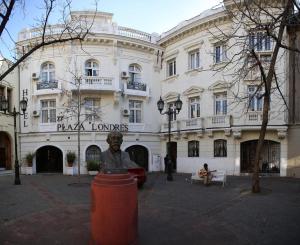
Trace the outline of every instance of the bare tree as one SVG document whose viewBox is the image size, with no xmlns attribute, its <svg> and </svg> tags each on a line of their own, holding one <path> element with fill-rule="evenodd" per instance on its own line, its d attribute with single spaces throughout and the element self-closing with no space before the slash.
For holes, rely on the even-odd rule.
<svg viewBox="0 0 300 245">
<path fill-rule="evenodd" d="M 11 72 L 31 55 L 36 51 L 43 47 L 71 41 L 83 41 L 89 33 L 92 26 L 93 22 L 77 17 L 71 15 L 71 0 L 63 0 L 62 4 L 57 3 L 60 0 L 43 0 L 43 6 L 42 8 L 43 12 L 42 16 L 33 16 L 35 23 L 35 28 L 31 29 L 33 36 L 27 37 L 32 39 L 28 43 L 26 35 L 24 40 L 14 40 L 6 26 L 13 17 L 12 12 L 18 8 L 23 8 L 26 4 L 21 0 L 1 0 L 0 5 L 0 37 L 3 43 L 3 33 L 6 32 L 8 36 L 14 44 L 16 53 L 7 59 L 10 59 L 8 68 L 0 73 L 0 82 Z M 61 23 L 56 25 L 50 25 L 50 18 L 61 6 Z M 0 47 L 0 57 L 6 58 L 3 50 Z"/>
<path fill-rule="evenodd" d="M 262 107 L 262 122 L 258 142 L 256 149 L 252 181 L 252 192 L 256 193 L 260 192 L 259 175 L 259 163 L 261 158 L 264 141 L 269 118 L 271 94 L 277 92 L 287 107 L 286 98 L 281 90 L 281 86 L 285 81 L 280 82 L 278 78 L 281 74 L 277 74 L 277 64 L 280 58 L 288 52 L 300 52 L 300 50 L 288 43 L 286 32 L 291 22 L 300 24 L 300 14 L 299 16 L 300 2 L 297 0 L 274 1 L 260 0 L 224 0 L 225 7 L 230 20 L 230 27 L 224 30 L 217 26 L 209 31 L 219 42 L 225 44 L 228 59 L 225 65 L 216 71 L 231 72 L 232 81 L 230 86 L 236 88 L 232 92 L 236 103 L 242 102 L 244 98 L 248 100 L 248 107 L 252 100 L 256 98 L 263 100 Z M 250 75 L 256 82 L 256 91 L 249 96 L 240 97 L 241 92 L 237 87 Z M 270 56 L 266 57 L 259 54 L 262 49 L 262 44 L 272 51 Z"/>
<path fill-rule="evenodd" d="M 73 79 L 68 83 L 71 85 L 73 92 L 65 90 L 62 91 L 63 95 L 65 95 L 68 99 L 63 105 L 63 107 L 59 114 L 58 119 L 59 122 L 63 122 L 68 124 L 73 122 L 74 128 L 77 132 L 77 162 L 79 182 L 80 182 L 80 169 L 81 161 L 80 157 L 81 153 L 81 141 L 80 137 L 82 128 L 85 121 L 92 121 L 101 119 L 101 110 L 100 103 L 98 106 L 90 105 L 86 98 L 82 97 L 81 87 L 85 78 L 77 72 L 74 73 L 70 71 L 72 73 Z"/>
</svg>

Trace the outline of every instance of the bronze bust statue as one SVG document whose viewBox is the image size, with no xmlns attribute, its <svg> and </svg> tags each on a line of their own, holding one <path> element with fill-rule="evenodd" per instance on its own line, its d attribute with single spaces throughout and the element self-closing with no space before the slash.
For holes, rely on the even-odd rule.
<svg viewBox="0 0 300 245">
<path fill-rule="evenodd" d="M 128 152 L 125 152 L 120 149 L 120 147 L 123 141 L 123 134 L 117 131 L 113 131 L 108 134 L 106 142 L 109 144 L 109 148 L 105 151 L 101 153 L 100 160 L 100 164 L 99 168 L 100 172 L 109 173 L 115 173 L 126 172 L 128 168 L 137 168 L 138 166 L 135 162 L 131 161 Z"/>
</svg>

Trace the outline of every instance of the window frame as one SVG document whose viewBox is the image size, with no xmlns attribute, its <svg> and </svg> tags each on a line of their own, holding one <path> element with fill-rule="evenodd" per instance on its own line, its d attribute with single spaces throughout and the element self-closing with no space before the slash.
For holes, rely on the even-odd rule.
<svg viewBox="0 0 300 245">
<path fill-rule="evenodd" d="M 140 65 L 136 64 L 130 64 L 128 68 L 129 79 L 129 83 L 140 83 L 142 82 L 141 77 L 142 70 Z M 132 67 L 133 69 L 130 68 Z"/>
<path fill-rule="evenodd" d="M 52 123 L 56 123 L 57 122 L 56 113 L 56 100 L 54 99 L 46 99 L 44 100 L 40 100 L 41 112 L 41 123 L 46 124 Z M 43 103 L 47 103 L 47 106 L 43 106 Z M 51 102 L 53 103 L 54 101 L 54 106 L 51 106 Z M 47 117 L 47 119 L 44 118 Z"/>
<path fill-rule="evenodd" d="M 201 114 L 201 111 L 200 98 L 198 95 L 197 97 L 193 97 L 189 98 L 189 118 L 191 119 L 196 118 L 200 118 Z M 193 116 L 194 112 L 197 115 Z M 195 109 L 192 108 L 195 107 Z"/>
<path fill-rule="evenodd" d="M 247 86 L 248 104 L 248 110 L 252 112 L 262 112 L 263 106 L 263 98 L 258 98 L 260 97 L 262 93 L 261 89 L 257 90 L 258 85 L 249 85 Z M 251 91 L 249 90 L 253 88 L 253 91 Z"/>
<path fill-rule="evenodd" d="M 99 163 L 101 155 L 101 151 L 100 147 L 99 147 L 96 145 L 91 145 L 87 147 L 85 153 L 85 158 L 86 162 L 93 160 L 96 161 L 98 161 Z M 90 156 L 88 156 L 90 150 L 91 150 L 93 151 L 89 154 L 93 154 Z M 97 152 L 96 153 L 96 148 L 99 151 Z"/>
<path fill-rule="evenodd" d="M 188 70 L 192 70 L 199 69 L 200 67 L 200 49 L 198 48 L 199 49 L 195 49 L 188 52 Z"/>
<path fill-rule="evenodd" d="M 214 44 L 214 54 L 213 52 L 214 58 L 214 64 L 219 64 L 226 61 L 227 59 L 227 53 L 226 44 L 224 43 L 218 43 Z"/>
<path fill-rule="evenodd" d="M 176 58 L 173 58 L 171 59 L 166 62 L 167 66 L 167 77 L 171 77 L 177 75 L 176 70 Z"/>
<path fill-rule="evenodd" d="M 84 69 L 85 73 L 84 71 L 85 76 L 90 77 L 97 77 L 99 76 L 100 66 L 98 61 L 93 59 L 88 59 L 90 60 L 86 60 L 84 65 Z M 91 63 L 90 64 L 90 65 L 87 64 Z M 94 66 L 95 65 L 97 66 Z"/>
<path fill-rule="evenodd" d="M 214 94 L 214 115 L 227 115 L 228 106 L 227 103 L 227 93 L 216 93 L 218 94 Z M 219 103 L 219 107 L 218 105 Z"/>
<path fill-rule="evenodd" d="M 52 62 L 46 61 L 48 62 L 44 62 L 41 66 L 41 82 L 44 83 L 50 83 L 55 81 L 55 66 L 53 62 Z"/>
<path fill-rule="evenodd" d="M 218 139 L 214 140 L 214 157 L 227 157 L 227 140 L 223 139 Z"/>
<path fill-rule="evenodd" d="M 86 97 L 84 100 L 85 117 L 87 121 L 91 122 L 96 121 L 100 119 L 100 117 L 94 113 L 91 115 L 88 114 L 88 112 L 94 112 L 100 109 L 101 105 L 101 98 L 90 97 Z M 88 105 L 87 102 L 90 101 L 92 102 L 91 105 Z"/>
<path fill-rule="evenodd" d="M 192 141 L 188 141 L 188 157 L 199 157 L 200 148 L 199 147 L 199 141 L 195 140 L 190 140 Z"/>
<path fill-rule="evenodd" d="M 143 101 L 139 100 L 129 100 L 129 123 L 138 124 L 139 124 L 143 122 Z M 141 106 L 137 107 L 138 103 Z"/>
</svg>

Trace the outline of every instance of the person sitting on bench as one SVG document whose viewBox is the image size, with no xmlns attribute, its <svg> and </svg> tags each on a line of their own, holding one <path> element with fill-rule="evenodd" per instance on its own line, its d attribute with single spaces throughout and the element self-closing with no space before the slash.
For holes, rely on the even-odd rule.
<svg viewBox="0 0 300 245">
<path fill-rule="evenodd" d="M 208 186 L 211 182 L 212 178 L 213 177 L 212 172 L 214 172 L 217 170 L 210 171 L 208 167 L 208 164 L 206 163 L 204 163 L 203 167 L 198 173 L 199 177 L 204 179 L 203 180 L 204 185 Z"/>
</svg>

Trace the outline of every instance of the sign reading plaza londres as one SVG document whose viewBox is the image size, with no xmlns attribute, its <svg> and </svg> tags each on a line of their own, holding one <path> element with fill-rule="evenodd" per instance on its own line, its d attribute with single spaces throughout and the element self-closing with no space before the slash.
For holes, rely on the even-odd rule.
<svg viewBox="0 0 300 245">
<path fill-rule="evenodd" d="M 78 131 L 78 127 L 80 127 L 79 130 L 82 131 L 116 131 L 127 132 L 128 130 L 128 125 L 126 124 L 119 124 L 101 123 L 97 124 L 90 122 L 86 123 L 82 123 L 80 124 L 78 123 L 70 124 L 58 123 L 57 126 L 57 131 Z"/>
</svg>

